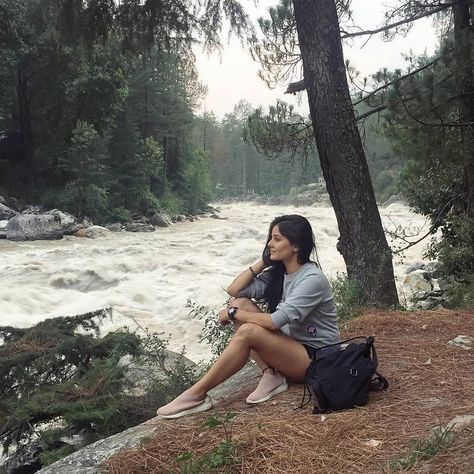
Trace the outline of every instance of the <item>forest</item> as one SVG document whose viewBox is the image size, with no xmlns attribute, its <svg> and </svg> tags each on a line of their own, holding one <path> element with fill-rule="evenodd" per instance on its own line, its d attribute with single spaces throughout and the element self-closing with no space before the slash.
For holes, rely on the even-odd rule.
<svg viewBox="0 0 474 474">
<path fill-rule="evenodd" d="M 0 106 L 0 187 L 2 194 L 26 203 L 65 210 L 77 216 L 86 216 L 99 223 L 130 220 L 134 216 L 160 209 L 173 213 L 192 213 L 205 207 L 212 198 L 252 194 L 271 195 L 288 193 L 292 187 L 317 181 L 321 174 L 314 144 L 305 154 L 285 152 L 272 153 L 255 145 L 249 134 L 247 123 L 249 116 L 256 112 L 249 103 L 242 101 L 220 121 L 210 112 L 199 115 L 196 111 L 207 90 L 197 75 L 194 56 L 188 41 L 170 41 L 174 26 L 165 24 L 152 42 L 148 37 L 147 25 L 134 25 L 143 28 L 141 42 L 130 43 L 128 29 L 121 24 L 131 12 L 117 10 L 114 18 L 103 18 L 98 1 L 83 9 L 69 2 L 39 2 L 3 1 L 0 5 L 1 24 L 8 26 L 3 30 L 0 63 L 2 82 Z M 389 154 L 387 139 L 370 127 L 369 160 L 373 163 L 376 189 L 383 201 L 395 192 L 396 160 L 391 161 L 388 170 L 385 161 Z"/>
</svg>

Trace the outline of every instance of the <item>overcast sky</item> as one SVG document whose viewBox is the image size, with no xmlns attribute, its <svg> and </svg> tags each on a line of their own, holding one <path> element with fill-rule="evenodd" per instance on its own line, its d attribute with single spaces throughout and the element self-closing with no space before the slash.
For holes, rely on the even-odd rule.
<svg viewBox="0 0 474 474">
<path fill-rule="evenodd" d="M 225 45 L 222 55 L 215 54 L 211 57 L 197 53 L 197 65 L 201 81 L 208 86 L 208 93 L 202 105 L 201 111 L 212 111 L 221 119 L 225 113 L 232 112 L 235 104 L 241 99 L 245 99 L 255 106 L 267 106 L 276 102 L 278 98 L 294 104 L 302 112 L 307 112 L 307 100 L 304 94 L 300 105 L 296 96 L 284 95 L 285 86 L 271 91 L 257 75 L 260 65 L 252 60 L 248 51 L 242 47 L 238 41 L 234 39 Z M 344 47 L 345 58 L 350 60 L 365 77 L 384 67 L 391 69 L 398 67 L 406 69 L 403 53 L 412 51 L 416 54 L 433 52 L 437 42 L 431 19 L 416 21 L 412 30 L 406 38 L 399 37 L 392 42 L 386 43 L 381 40 L 380 35 L 375 36 L 361 49 L 367 38 L 356 40 L 353 45 Z M 381 25 L 383 21 L 384 6 L 394 2 L 375 0 L 352 0 L 355 23 L 363 28 L 375 28 Z M 248 5 L 253 17 L 264 16 L 269 6 L 277 4 L 277 0 L 260 0 L 257 9 L 250 7 L 251 1 L 243 2 Z"/>
</svg>

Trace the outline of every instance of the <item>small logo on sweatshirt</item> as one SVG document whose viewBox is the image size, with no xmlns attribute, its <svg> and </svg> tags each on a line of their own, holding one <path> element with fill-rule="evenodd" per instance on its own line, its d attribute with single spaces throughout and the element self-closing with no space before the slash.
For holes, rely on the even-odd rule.
<svg viewBox="0 0 474 474">
<path fill-rule="evenodd" d="M 307 331 L 309 335 L 314 336 L 316 336 L 317 332 L 317 328 L 313 325 L 311 325 L 307 327 Z"/>
</svg>

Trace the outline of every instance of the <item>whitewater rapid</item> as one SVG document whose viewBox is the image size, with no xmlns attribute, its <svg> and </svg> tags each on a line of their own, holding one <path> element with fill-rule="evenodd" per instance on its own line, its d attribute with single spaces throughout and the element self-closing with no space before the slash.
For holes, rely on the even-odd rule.
<svg viewBox="0 0 474 474">
<path fill-rule="evenodd" d="M 110 233 L 107 237 L 91 239 L 68 236 L 58 241 L 13 242 L 0 239 L 0 325 L 27 327 L 47 318 L 80 314 L 100 308 L 113 307 L 113 318 L 105 323 L 104 330 L 109 331 L 124 325 L 134 328 L 138 325 L 170 336 L 170 349 L 179 350 L 185 345 L 187 356 L 194 360 L 206 359 L 209 355 L 208 347 L 196 342 L 203 323 L 188 316 L 187 299 L 216 311 L 221 308 L 227 297 L 224 289 L 238 273 L 256 260 L 261 254 L 270 222 L 275 216 L 292 213 L 302 214 L 309 219 L 315 232 L 320 262 L 326 275 L 331 279 L 344 270 L 344 261 L 336 249 L 338 231 L 333 209 L 329 207 L 272 206 L 245 202 L 229 204 L 216 204 L 221 219 L 201 218 L 193 222 L 178 223 L 168 228 L 160 228 L 152 233 Z M 428 227 L 424 217 L 413 213 L 404 205 L 396 203 L 380 210 L 384 225 L 392 230 L 398 227 L 409 229 L 413 233 Z M 403 274 L 407 265 L 422 258 L 424 248 L 420 243 L 405 252 L 403 260 L 396 258 L 394 262 L 397 281 Z"/>
</svg>

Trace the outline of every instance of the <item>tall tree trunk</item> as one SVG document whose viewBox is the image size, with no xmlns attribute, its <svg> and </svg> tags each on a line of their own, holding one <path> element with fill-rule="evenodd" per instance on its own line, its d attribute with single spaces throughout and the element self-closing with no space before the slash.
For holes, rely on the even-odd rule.
<svg viewBox="0 0 474 474">
<path fill-rule="evenodd" d="M 474 2 L 471 0 L 459 0 L 453 7 L 455 47 L 456 66 L 457 73 L 456 80 L 459 93 L 458 105 L 459 115 L 459 120 L 462 125 L 460 130 L 464 162 L 463 162 L 466 185 L 467 197 L 467 216 L 474 219 L 474 88 L 473 65 L 473 40 L 474 34 L 472 21 L 474 13 L 469 9 L 474 10 Z"/>
<path fill-rule="evenodd" d="M 392 263 L 392 254 L 386 240 L 377 206 L 364 152 L 356 122 L 348 88 L 335 0 L 293 0 L 296 23 L 312 122 L 323 174 L 331 201 L 334 208 L 340 233 L 337 248 L 345 260 L 348 276 L 358 282 L 361 302 L 368 304 L 394 305 L 398 303 Z"/>
<path fill-rule="evenodd" d="M 20 132 L 23 140 L 24 152 L 27 162 L 27 166 L 28 186 L 27 195 L 29 199 L 32 199 L 35 187 L 37 168 L 33 132 L 32 126 L 28 93 L 28 82 L 26 72 L 26 64 L 24 63 L 17 66 L 17 81 L 16 90 L 18 105 L 18 116 Z"/>
</svg>

